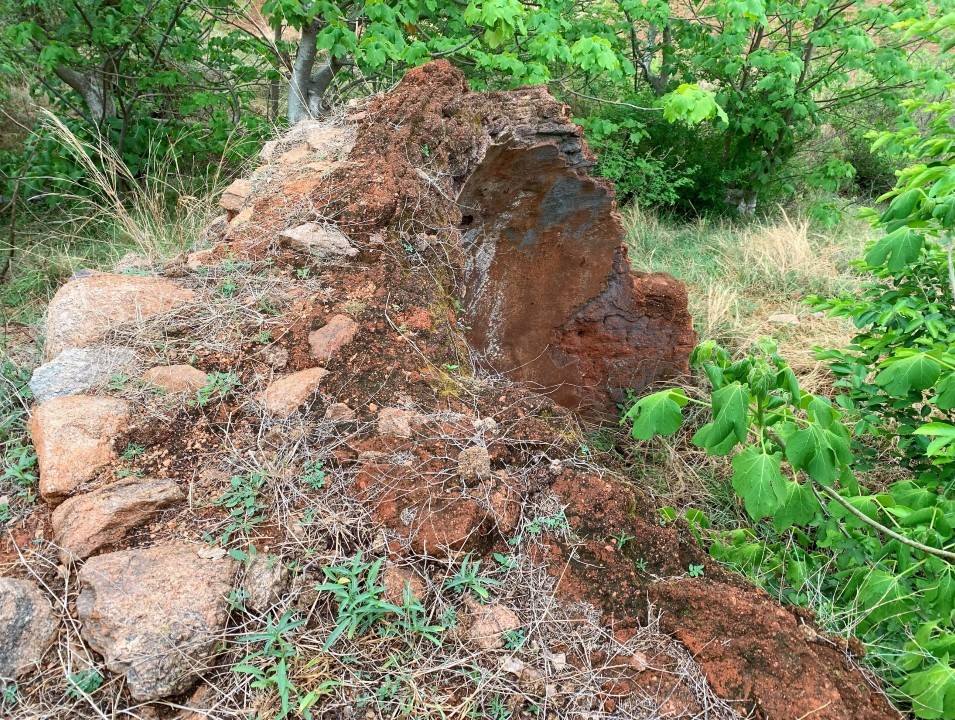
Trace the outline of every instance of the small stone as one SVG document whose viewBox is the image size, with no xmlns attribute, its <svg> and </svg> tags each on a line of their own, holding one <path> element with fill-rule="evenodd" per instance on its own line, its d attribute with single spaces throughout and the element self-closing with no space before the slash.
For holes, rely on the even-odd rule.
<svg viewBox="0 0 955 720">
<path fill-rule="evenodd" d="M 311 332 L 308 336 L 308 340 L 310 347 L 310 356 L 315 360 L 321 362 L 327 362 L 342 348 L 353 340 L 358 330 L 358 323 L 347 315 L 335 315 L 322 327 Z"/>
<path fill-rule="evenodd" d="M 251 182 L 246 179 L 238 179 L 231 184 L 223 193 L 219 203 L 220 207 L 229 212 L 239 212 L 244 206 L 248 197 L 251 192 Z"/>
<path fill-rule="evenodd" d="M 310 222 L 278 233 L 280 240 L 296 251 L 309 253 L 319 259 L 332 259 L 357 256 L 358 251 L 344 234 L 336 228 L 326 228 L 319 224 Z"/>
<path fill-rule="evenodd" d="M 412 420 L 417 417 L 417 412 L 402 410 L 395 408 L 383 408 L 378 412 L 377 423 L 377 429 L 379 434 L 407 438 L 412 437 Z"/>
<path fill-rule="evenodd" d="M 308 144 L 300 144 L 285 152 L 278 158 L 278 162 L 282 164 L 295 164 L 300 163 L 308 157 L 311 151 Z"/>
<path fill-rule="evenodd" d="M 800 325 L 800 319 L 795 314 L 787 313 L 777 313 L 769 316 L 767 320 L 771 323 L 785 325 Z"/>
<path fill-rule="evenodd" d="M 230 227 L 235 227 L 250 222 L 254 213 L 254 209 L 251 207 L 247 207 L 236 214 L 229 222 Z"/>
<path fill-rule="evenodd" d="M 491 472 L 491 467 L 489 454 L 487 448 L 479 445 L 475 445 L 464 449 L 459 453 L 457 462 L 458 466 L 458 475 L 465 480 L 486 478 L 490 476 Z"/>
<path fill-rule="evenodd" d="M 342 403 L 334 403 L 329 405 L 325 413 L 324 418 L 334 422 L 349 422 L 356 420 L 356 412 L 346 404 Z"/>
<path fill-rule="evenodd" d="M 92 479 L 99 471 L 108 466 L 117 458 L 112 446 L 114 441 L 127 426 L 130 419 L 130 410 L 127 403 L 116 398 L 74 395 L 54 399 L 41 404 L 28 422 L 37 455 L 40 476 L 39 487 L 41 495 L 52 504 L 57 504 L 70 496 L 79 485 Z"/>
<path fill-rule="evenodd" d="M 258 400 L 267 412 L 277 417 L 286 418 L 290 416 L 317 391 L 323 377 L 329 373 L 324 368 L 316 367 L 294 373 L 271 383 L 267 389 L 258 395 Z"/>
<path fill-rule="evenodd" d="M 649 667 L 649 661 L 646 655 L 641 652 L 634 652 L 627 664 L 636 671 L 641 672 L 645 670 Z"/>
<path fill-rule="evenodd" d="M 53 611 L 49 602 L 35 582 L 11 578 L 0 578 L 0 678 L 18 679 L 37 666 L 58 635 L 59 621 Z"/>
<path fill-rule="evenodd" d="M 503 648 L 505 643 L 504 635 L 521 627 L 520 619 L 512 610 L 500 604 L 480 605 L 468 596 L 465 603 L 468 607 L 469 621 L 465 635 L 468 640 L 482 649 L 489 650 Z"/>
<path fill-rule="evenodd" d="M 70 558 L 83 559 L 110 545 L 116 544 L 132 529 L 141 525 L 152 518 L 160 511 L 186 499 L 176 482 L 170 479 L 146 479 L 133 477 L 120 480 L 100 489 L 69 498 L 55 509 L 52 515 L 54 541 L 60 548 L 60 559 L 66 563 Z"/>
<path fill-rule="evenodd" d="M 427 503 L 417 507 L 409 506 L 405 509 L 406 514 L 413 518 L 414 532 L 411 538 L 412 548 L 419 554 L 442 558 L 447 557 L 458 551 L 472 550 L 487 540 L 489 531 L 492 527 L 489 512 L 471 497 L 432 497 Z"/>
<path fill-rule="evenodd" d="M 550 663 L 555 671 L 560 672 L 567 668 L 566 653 L 552 653 L 544 647 L 541 651 L 541 656 Z"/>
<path fill-rule="evenodd" d="M 133 275 L 122 275 L 102 273 L 90 273 L 77 277 L 61 287 L 49 304 L 45 332 L 44 359 L 51 360 L 67 349 L 87 347 L 99 343 L 110 330 L 122 324 L 169 311 L 196 298 L 194 292 L 166 279 Z"/>
<path fill-rule="evenodd" d="M 502 659 L 501 664 L 501 669 L 517 678 L 520 684 L 528 688 L 543 687 L 544 674 L 536 668 L 514 657 L 507 657 Z"/>
<path fill-rule="evenodd" d="M 208 383 L 209 377 L 206 373 L 187 364 L 152 367 L 145 371 L 142 376 L 143 381 L 168 393 L 194 393 L 201 389 Z"/>
<path fill-rule="evenodd" d="M 30 388 L 37 401 L 42 403 L 54 398 L 83 393 L 97 387 L 106 386 L 116 375 L 131 375 L 137 372 L 138 355 L 133 349 L 105 346 L 84 348 L 71 348 L 63 351 L 52 360 L 36 368 L 29 383 Z"/>
<path fill-rule="evenodd" d="M 219 258 L 217 248 L 212 247 L 199 250 L 189 253 L 185 262 L 186 268 L 192 271 L 196 271 L 206 267 L 211 267 L 219 264 Z"/>
<path fill-rule="evenodd" d="M 256 555 L 252 558 L 239 587 L 246 593 L 245 607 L 253 611 L 264 614 L 280 602 L 288 583 L 288 573 L 280 558 L 266 555 Z"/>
<path fill-rule="evenodd" d="M 148 701 L 182 693 L 193 687 L 219 642 L 228 617 L 228 599 L 236 566 L 231 559 L 206 560 L 199 557 L 196 546 L 178 543 L 100 555 L 87 560 L 77 575 L 80 591 L 76 604 L 82 635 L 91 648 L 103 656 L 107 667 L 113 672 L 124 675 L 131 696 L 139 701 Z"/>
<path fill-rule="evenodd" d="M 402 606 L 404 602 L 404 594 L 406 586 L 410 587 L 412 597 L 418 600 L 423 600 L 426 593 L 426 586 L 424 581 L 420 576 L 410 569 L 390 563 L 383 568 L 380 578 L 380 582 L 384 589 L 382 596 L 385 601 L 398 606 Z"/>
</svg>

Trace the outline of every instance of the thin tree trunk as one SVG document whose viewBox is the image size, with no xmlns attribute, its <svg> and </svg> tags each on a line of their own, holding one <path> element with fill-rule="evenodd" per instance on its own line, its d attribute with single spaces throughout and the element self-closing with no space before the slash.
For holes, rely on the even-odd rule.
<svg viewBox="0 0 955 720">
<path fill-rule="evenodd" d="M 318 117 L 324 109 L 324 100 L 328 89 L 342 64 L 338 59 L 331 58 L 315 72 L 314 68 L 317 56 L 317 36 L 320 30 L 320 25 L 317 21 L 303 28 L 298 52 L 293 65 L 288 98 L 288 118 L 291 125 L 307 119 Z"/>
<path fill-rule="evenodd" d="M 80 95 L 90 114 L 94 123 L 101 126 L 107 119 L 116 115 L 116 109 L 113 100 L 105 91 L 106 83 L 104 79 L 93 78 L 62 65 L 54 67 L 54 74 Z"/>
</svg>

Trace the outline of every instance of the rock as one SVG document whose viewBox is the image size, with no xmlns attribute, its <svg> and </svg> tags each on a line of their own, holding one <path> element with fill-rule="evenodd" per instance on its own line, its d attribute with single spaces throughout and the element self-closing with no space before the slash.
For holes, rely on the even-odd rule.
<svg viewBox="0 0 955 720">
<path fill-rule="evenodd" d="M 486 542 L 489 530 L 493 528 L 489 512 L 473 499 L 468 497 L 458 497 L 450 499 L 435 496 L 427 503 L 410 508 L 406 516 L 413 514 L 411 542 L 412 548 L 419 554 L 442 558 L 447 557 L 456 552 L 474 550 L 481 544 Z"/>
<path fill-rule="evenodd" d="M 500 604 L 480 605 L 468 595 L 465 601 L 468 611 L 468 619 L 465 632 L 465 638 L 478 647 L 485 650 L 490 650 L 503 648 L 505 643 L 504 635 L 521 627 L 520 619 L 512 610 Z"/>
<path fill-rule="evenodd" d="M 178 543 L 145 549 L 122 551 L 93 557 L 84 564 L 78 575 L 80 592 L 75 604 L 82 635 L 91 648 L 103 656 L 110 671 L 124 675 L 131 695 L 138 701 L 149 701 L 185 692 L 193 686 L 219 641 L 228 617 L 227 597 L 231 591 L 235 565 L 231 559 L 205 560 L 198 556 L 199 546 Z"/>
<path fill-rule="evenodd" d="M 407 438 L 412 437 L 412 421 L 419 415 L 412 411 L 401 410 L 396 408 L 382 408 L 379 412 L 377 418 L 377 429 L 379 434 Z"/>
<path fill-rule="evenodd" d="M 297 372 L 272 382 L 267 389 L 258 395 L 258 400 L 269 414 L 282 418 L 286 418 L 290 416 L 317 391 L 323 377 L 329 373 L 323 368 L 317 367 Z"/>
<path fill-rule="evenodd" d="M 108 546 L 119 542 L 132 529 L 148 521 L 160 511 L 184 500 L 185 496 L 173 480 L 166 478 L 140 478 L 130 477 L 96 490 L 69 498 L 56 508 L 52 514 L 54 541 L 60 548 L 60 556 L 64 563 L 72 558 L 84 559 Z"/>
<path fill-rule="evenodd" d="M 126 427 L 130 419 L 130 409 L 126 402 L 115 398 L 74 395 L 52 399 L 38 406 L 28 423 L 38 458 L 40 494 L 51 504 L 57 504 L 72 494 L 79 485 L 92 479 L 99 471 L 108 466 L 117 458 L 112 443 Z"/>
<path fill-rule="evenodd" d="M 500 533 L 507 535 L 516 529 L 520 519 L 522 503 L 522 496 L 511 486 L 509 477 L 504 473 L 499 473 L 500 477 L 496 478 L 488 497 L 491 512 L 496 526 Z"/>
<path fill-rule="evenodd" d="M 142 380 L 151 385 L 168 393 L 195 393 L 208 383 L 209 377 L 205 372 L 186 364 L 177 365 L 159 366 L 148 369 L 142 374 Z"/>
<path fill-rule="evenodd" d="M 769 316 L 768 318 L 768 322 L 776 324 L 787 325 L 800 325 L 800 318 L 794 314 L 788 313 L 777 313 Z"/>
<path fill-rule="evenodd" d="M 152 277 L 98 273 L 92 273 L 72 280 L 60 288 L 50 303 L 47 313 L 44 356 L 48 361 L 67 349 L 88 347 L 101 341 L 108 331 L 122 324 L 169 311 L 194 299 L 194 292 L 169 280 Z"/>
<path fill-rule="evenodd" d="M 332 403 L 326 410 L 324 418 L 336 422 L 350 422 L 355 420 L 357 416 L 355 411 L 346 404 L 342 403 Z"/>
<path fill-rule="evenodd" d="M 399 606 L 403 606 L 405 587 L 409 585 L 412 597 L 420 601 L 424 599 L 427 591 L 425 581 L 416 573 L 408 568 L 399 566 L 392 563 L 387 563 L 382 570 L 379 582 L 385 588 L 382 597 L 386 602 Z"/>
<path fill-rule="evenodd" d="M 306 144 L 301 144 L 283 153 L 277 160 L 278 163 L 283 164 L 298 164 L 303 162 L 310 154 L 310 147 Z"/>
<path fill-rule="evenodd" d="M 342 348 L 353 340 L 358 329 L 358 323 L 347 315 L 335 315 L 322 327 L 309 333 L 308 338 L 310 349 L 310 356 L 315 360 L 321 362 L 327 362 Z"/>
<path fill-rule="evenodd" d="M 264 555 L 254 555 L 242 579 L 240 587 L 246 594 L 245 607 L 263 615 L 280 602 L 288 583 L 288 572 L 279 557 Z"/>
<path fill-rule="evenodd" d="M 31 581 L 11 578 L 0 578 L 0 678 L 17 680 L 37 666 L 58 635 L 59 621 L 52 609 L 49 602 L 35 583 Z"/>
<path fill-rule="evenodd" d="M 134 375 L 137 371 L 138 355 L 133 349 L 107 346 L 97 346 L 85 348 L 72 348 L 63 351 L 52 360 L 35 369 L 29 385 L 36 400 L 42 403 L 57 397 L 80 394 L 94 388 L 106 386 L 116 375 Z"/>
<path fill-rule="evenodd" d="M 330 260 L 355 257 L 358 253 L 358 249 L 353 246 L 347 237 L 336 228 L 326 228 L 317 223 L 309 222 L 279 233 L 279 238 L 286 244 L 296 251 L 309 253 L 318 259 Z"/>
<path fill-rule="evenodd" d="M 229 227 L 235 227 L 247 224 L 251 221 L 254 214 L 254 208 L 248 207 L 243 209 L 232 217 L 229 221 Z"/>
<path fill-rule="evenodd" d="M 491 473 L 491 467 L 490 458 L 487 448 L 479 445 L 475 445 L 464 449 L 459 453 L 457 461 L 458 471 L 458 475 L 465 480 L 480 479 L 489 477 Z"/>
<path fill-rule="evenodd" d="M 238 213 L 245 206 L 247 198 L 251 192 L 251 182 L 246 179 L 240 179 L 233 182 L 223 193 L 218 204 L 229 213 Z"/>
<path fill-rule="evenodd" d="M 216 266 L 220 262 L 218 249 L 215 247 L 198 250 L 190 253 L 186 256 L 185 265 L 187 269 L 195 272 L 203 268 Z"/>
</svg>

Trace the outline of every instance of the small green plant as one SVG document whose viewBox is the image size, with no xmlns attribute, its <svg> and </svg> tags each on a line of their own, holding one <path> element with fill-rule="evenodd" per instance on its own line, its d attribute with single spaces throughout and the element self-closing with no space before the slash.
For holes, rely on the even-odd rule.
<svg viewBox="0 0 955 720">
<path fill-rule="evenodd" d="M 290 610 L 277 619 L 269 618 L 265 631 L 243 635 L 236 640 L 240 643 L 262 643 L 262 647 L 248 655 L 231 669 L 234 673 L 250 675 L 253 679 L 251 685 L 255 689 L 278 694 L 280 705 L 280 713 L 274 717 L 279 720 L 288 716 L 294 709 L 300 712 L 308 707 L 302 709 L 298 691 L 289 676 L 289 670 L 297 655 L 294 646 L 288 637 L 299 627 L 306 622 L 306 618 L 295 618 L 294 612 Z M 293 704 L 297 701 L 300 703 L 298 707 Z"/>
<path fill-rule="evenodd" d="M 384 632 L 385 636 L 396 636 L 404 640 L 409 646 L 414 647 L 413 639 L 419 637 L 425 639 L 439 647 L 443 644 L 440 635 L 447 629 L 441 624 L 430 624 L 427 610 L 419 600 L 414 597 L 410 584 L 406 582 L 403 589 L 403 600 L 400 611 Z"/>
<path fill-rule="evenodd" d="M 635 536 L 629 535 L 622 531 L 611 536 L 611 539 L 615 541 L 615 548 L 618 552 L 622 552 L 629 541 L 635 539 Z"/>
<path fill-rule="evenodd" d="M 545 531 L 554 532 L 568 529 L 569 525 L 563 509 L 551 515 L 543 516 L 535 518 L 526 528 L 527 533 L 532 537 L 536 537 Z"/>
<path fill-rule="evenodd" d="M 258 333 L 252 338 L 252 342 L 263 345 L 271 344 L 272 340 L 271 331 L 265 330 Z"/>
<path fill-rule="evenodd" d="M 363 560 L 362 553 L 358 553 L 349 563 L 326 567 L 322 569 L 328 581 L 315 587 L 317 591 L 331 594 L 337 609 L 336 625 L 324 644 L 324 650 L 329 650 L 341 636 L 351 640 L 356 634 L 363 634 L 385 618 L 389 613 L 402 614 L 401 608 L 382 599 L 383 587 L 376 584 L 379 576 L 383 558 L 368 563 Z"/>
<path fill-rule="evenodd" d="M 472 554 L 468 553 L 463 559 L 459 568 L 454 576 L 446 580 L 444 588 L 449 591 L 459 593 L 472 592 L 482 603 L 490 598 L 488 588 L 501 585 L 498 580 L 480 576 L 481 560 L 472 560 Z"/>
<path fill-rule="evenodd" d="M 304 463 L 301 479 L 309 488 L 317 490 L 325 487 L 327 482 L 327 474 L 324 468 L 324 464 L 320 459 L 313 461 L 308 461 Z"/>
<path fill-rule="evenodd" d="M 238 289 L 238 284 L 232 279 L 228 278 L 219 283 L 216 291 L 218 295 L 224 298 L 230 298 L 234 296 Z"/>
<path fill-rule="evenodd" d="M 227 509 L 230 515 L 230 519 L 218 541 L 223 545 L 227 545 L 236 536 L 247 537 L 255 526 L 265 519 L 259 514 L 262 509 L 258 494 L 266 481 L 266 476 L 258 472 L 253 472 L 247 475 L 235 475 L 230 480 L 230 489 L 215 501 L 216 505 Z"/>
<path fill-rule="evenodd" d="M 527 638 L 523 630 L 519 629 L 506 631 L 503 635 L 505 649 L 512 650 L 520 650 L 526 642 Z"/>
<path fill-rule="evenodd" d="M 137 468 L 120 468 L 116 470 L 116 477 L 122 479 L 132 477 L 141 478 L 145 476 L 145 471 Z"/>
<path fill-rule="evenodd" d="M 509 569 L 513 568 L 517 566 L 517 562 L 514 557 L 495 552 L 492 557 L 502 568 Z"/>
<path fill-rule="evenodd" d="M 110 379 L 107 385 L 107 390 L 113 392 L 120 392 L 126 389 L 127 385 L 132 381 L 132 377 L 123 373 L 115 373 Z"/>
<path fill-rule="evenodd" d="M 688 567 L 688 572 L 689 576 L 693 578 L 700 577 L 704 575 L 704 565 L 700 564 L 690 564 Z"/>
<path fill-rule="evenodd" d="M 145 453 L 145 448 L 142 444 L 130 443 L 126 447 L 121 454 L 122 458 L 128 461 L 133 460 L 141 456 Z"/>
<path fill-rule="evenodd" d="M 306 267 L 296 269 L 296 275 L 297 279 L 302 280 L 307 279 L 310 275 L 311 269 Z"/>
<path fill-rule="evenodd" d="M 643 558 L 638 558 L 634 563 L 637 569 L 642 572 L 646 571 L 648 567 L 648 562 Z"/>
<path fill-rule="evenodd" d="M 209 374 L 207 383 L 197 392 L 195 400 L 190 403 L 192 406 L 205 407 L 215 400 L 220 402 L 226 398 L 234 389 L 240 385 L 240 380 L 238 375 L 233 372 L 217 372 Z"/>
<path fill-rule="evenodd" d="M 430 157 L 431 151 L 430 152 L 430 147 L 427 145 L 422 145 L 421 147 L 421 151 L 422 155 L 426 157 Z"/>
<path fill-rule="evenodd" d="M 16 683 L 12 681 L 4 681 L 2 685 L 0 685 L 0 707 L 12 708 L 17 704 L 18 698 L 18 687 Z"/>
<path fill-rule="evenodd" d="M 12 484 L 19 497 L 31 503 L 33 499 L 33 490 L 38 482 L 37 457 L 31 446 L 25 445 L 16 445 L 6 451 L 4 468 L 0 480 L 3 485 Z"/>
<path fill-rule="evenodd" d="M 70 674 L 68 680 L 70 687 L 68 691 L 69 696 L 75 699 L 92 694 L 101 687 L 104 681 L 104 677 L 96 668 L 90 668 L 85 670 Z"/>
</svg>

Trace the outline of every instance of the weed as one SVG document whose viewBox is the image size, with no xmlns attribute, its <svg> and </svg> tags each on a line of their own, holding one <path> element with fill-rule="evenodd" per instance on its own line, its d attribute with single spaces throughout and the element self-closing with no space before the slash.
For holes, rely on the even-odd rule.
<svg viewBox="0 0 955 720">
<path fill-rule="evenodd" d="M 270 344 L 272 342 L 271 331 L 265 330 L 253 336 L 252 341 L 257 344 L 266 345 Z"/>
<path fill-rule="evenodd" d="M 648 563 L 644 558 L 639 558 L 633 562 L 637 569 L 642 572 L 646 571 L 648 567 Z"/>
<path fill-rule="evenodd" d="M 440 636 L 446 629 L 443 625 L 434 625 L 429 623 L 427 610 L 419 600 L 414 597 L 410 584 L 406 582 L 403 589 L 403 602 L 397 617 L 385 633 L 389 636 L 397 636 L 413 647 L 411 640 L 417 637 L 424 638 L 440 648 L 442 642 Z"/>
<path fill-rule="evenodd" d="M 547 531 L 554 532 L 568 529 L 569 525 L 563 509 L 551 515 L 543 516 L 534 519 L 526 528 L 527 533 L 533 537 L 539 536 L 542 532 Z"/>
<path fill-rule="evenodd" d="M 126 389 L 127 385 L 132 381 L 132 377 L 123 373 L 115 373 L 110 379 L 107 385 L 107 390 L 111 392 L 120 392 Z"/>
<path fill-rule="evenodd" d="M 68 691 L 69 696 L 75 699 L 91 694 L 101 687 L 104 681 L 104 677 L 95 667 L 85 670 L 70 674 L 68 678 L 70 688 Z"/>
<path fill-rule="evenodd" d="M 495 552 L 493 554 L 493 558 L 502 568 L 511 569 L 517 566 L 517 562 L 512 556 L 508 556 L 501 553 Z"/>
<path fill-rule="evenodd" d="M 303 483 L 305 483 L 309 488 L 317 490 L 325 487 L 327 480 L 327 475 L 321 460 L 309 461 L 305 462 L 301 478 Z"/>
<path fill-rule="evenodd" d="M 127 468 L 121 468 L 116 471 L 116 475 L 119 479 L 133 477 L 140 478 L 144 477 L 145 473 L 143 469 Z"/>
<path fill-rule="evenodd" d="M 523 630 L 519 629 L 506 631 L 503 635 L 504 645 L 505 649 L 512 650 L 520 650 L 526 642 L 527 638 Z"/>
<path fill-rule="evenodd" d="M 232 668 L 232 672 L 250 675 L 253 679 L 251 685 L 254 689 L 274 692 L 279 696 L 281 712 L 275 716 L 276 720 L 287 717 L 293 710 L 293 701 L 298 699 L 297 689 L 289 677 L 290 665 L 296 660 L 296 651 L 287 636 L 306 622 L 306 618 L 296 619 L 292 610 L 286 612 L 277 620 L 269 619 L 265 630 L 240 637 L 237 641 L 243 643 L 263 643 L 262 648 L 250 654 Z"/>
<path fill-rule="evenodd" d="M 258 514 L 262 509 L 258 496 L 259 490 L 264 486 L 266 478 L 262 473 L 254 472 L 247 475 L 235 475 L 230 480 L 230 489 L 217 500 L 215 504 L 228 510 L 230 514 L 230 520 L 220 538 L 220 543 L 226 546 L 235 536 L 248 536 L 254 526 L 262 522 L 264 518 Z"/>
<path fill-rule="evenodd" d="M 461 565 L 456 574 L 445 582 L 445 589 L 457 593 L 471 592 L 482 602 L 489 600 L 488 588 L 501 585 L 499 581 L 479 576 L 481 560 L 471 560 L 472 554 L 468 553 L 462 560 Z"/>
<path fill-rule="evenodd" d="M 222 401 L 240 384 L 240 380 L 237 374 L 233 372 L 216 372 L 210 374 L 206 385 L 198 391 L 195 400 L 189 403 L 194 406 L 205 407 L 215 400 Z"/>
<path fill-rule="evenodd" d="M 17 445 L 7 451 L 6 456 L 6 462 L 0 481 L 5 486 L 11 483 L 19 498 L 27 502 L 31 502 L 35 499 L 33 491 L 36 486 L 38 478 L 37 463 L 37 457 L 32 447 L 24 445 Z"/>
<path fill-rule="evenodd" d="M 369 563 L 363 562 L 362 553 L 358 553 L 348 564 L 336 565 L 323 568 L 323 572 L 329 582 L 315 587 L 317 591 L 330 593 L 337 604 L 337 615 L 336 626 L 324 643 L 324 651 L 329 650 L 342 635 L 351 640 L 356 634 L 363 634 L 386 617 L 387 613 L 402 613 L 401 608 L 381 599 L 384 587 L 376 585 L 383 559 L 379 559 Z"/>
<path fill-rule="evenodd" d="M 139 457 L 143 455 L 145 451 L 145 447 L 142 444 L 130 443 L 126 447 L 121 454 L 123 459 L 128 461 Z"/>
<path fill-rule="evenodd" d="M 611 536 L 611 539 L 615 541 L 616 550 L 622 553 L 626 545 L 629 541 L 635 539 L 635 536 L 629 535 L 622 531 L 619 533 Z"/>
<path fill-rule="evenodd" d="M 216 292 L 220 297 L 227 298 L 233 297 L 237 291 L 238 287 L 237 283 L 234 280 L 227 278 L 218 285 Z"/>
<path fill-rule="evenodd" d="M 690 564 L 688 567 L 689 576 L 694 578 L 704 576 L 704 565 L 700 564 Z"/>
<path fill-rule="evenodd" d="M 18 685 L 14 682 L 10 681 L 4 683 L 0 689 L 0 707 L 12 707 L 17 704 L 18 696 Z"/>
</svg>

